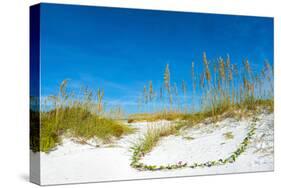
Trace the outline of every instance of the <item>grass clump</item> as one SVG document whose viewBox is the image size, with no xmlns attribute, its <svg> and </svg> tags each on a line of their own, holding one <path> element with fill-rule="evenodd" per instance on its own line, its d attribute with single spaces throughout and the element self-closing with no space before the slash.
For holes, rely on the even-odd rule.
<svg viewBox="0 0 281 188">
<path fill-rule="evenodd" d="M 148 128 L 147 132 L 141 140 L 140 145 L 137 147 L 140 147 L 143 155 L 151 151 L 153 147 L 157 144 L 161 137 L 163 137 L 171 135 L 176 133 L 177 131 L 176 127 L 171 125 L 172 126 L 167 126 L 158 128 L 152 127 Z"/>
<path fill-rule="evenodd" d="M 182 138 L 185 138 L 183 139 L 190 140 L 194 140 L 194 138 L 190 136 L 186 136 Z"/>
<path fill-rule="evenodd" d="M 157 112 L 153 113 L 145 113 L 133 114 L 129 116 L 129 118 L 128 123 L 133 122 L 147 121 L 152 122 L 160 120 L 179 120 L 183 118 L 185 114 L 184 113 L 174 112 L 165 112 L 167 113 L 161 112 Z"/>
<path fill-rule="evenodd" d="M 93 138 L 97 138 L 102 140 L 105 142 L 109 142 L 112 137 L 118 138 L 124 134 L 131 133 L 132 129 L 125 125 L 112 119 L 108 119 L 97 115 L 85 110 L 86 109 L 75 107 L 77 108 L 70 108 L 60 109 L 58 112 L 64 114 L 60 116 L 60 119 L 56 119 L 56 115 L 54 111 L 49 112 L 41 113 L 41 119 L 40 150 L 46 152 L 53 148 L 61 142 L 61 136 L 65 135 L 76 138 L 79 140 L 87 140 Z"/>
<path fill-rule="evenodd" d="M 231 132 L 227 132 L 223 134 L 224 138 L 227 140 L 233 139 L 234 137 L 233 133 Z"/>
<path fill-rule="evenodd" d="M 206 53 L 203 53 L 202 60 L 202 66 L 197 69 L 196 65 L 192 61 L 191 68 L 191 72 L 186 80 L 181 80 L 181 89 L 177 88 L 178 83 L 172 80 L 172 75 L 171 66 L 167 64 L 164 71 L 162 83 L 159 90 L 152 86 L 152 81 L 148 82 L 148 86 L 144 85 L 143 93 L 139 98 L 139 105 L 142 112 L 135 114 L 130 117 L 131 121 L 156 121 L 160 119 L 172 120 L 181 119 L 194 119 L 196 122 L 198 119 L 210 118 L 214 121 L 218 121 L 220 116 L 226 112 L 232 112 L 238 109 L 245 111 L 255 111 L 261 108 L 265 109 L 270 112 L 273 112 L 274 101 L 273 96 L 273 81 L 274 83 L 273 66 L 266 59 L 261 70 L 253 70 L 250 61 L 246 59 L 239 65 L 231 62 L 229 54 L 225 58 L 221 57 L 214 60 L 208 60 Z M 191 101 L 187 100 L 187 95 L 191 95 Z"/>
<path fill-rule="evenodd" d="M 100 139 L 105 143 L 111 142 L 113 138 L 118 138 L 125 134 L 131 133 L 133 129 L 117 120 L 112 118 L 108 117 L 103 107 L 104 105 L 102 101 L 104 93 L 102 90 L 98 89 L 97 94 L 97 100 L 92 99 L 93 92 L 85 88 L 83 98 L 78 99 L 72 94 L 71 96 L 67 91 L 67 81 L 63 81 L 60 87 L 59 95 L 53 96 L 49 96 L 44 103 L 51 103 L 50 109 L 40 111 L 35 113 L 41 117 L 37 118 L 37 122 L 31 119 L 31 138 L 32 136 L 31 149 L 34 151 L 50 152 L 59 144 L 61 143 L 63 137 L 69 137 L 74 138 L 80 141 L 80 143 L 86 143 L 87 140 L 94 138 Z M 40 128 L 40 134 L 32 134 L 39 128 Z"/>
</svg>

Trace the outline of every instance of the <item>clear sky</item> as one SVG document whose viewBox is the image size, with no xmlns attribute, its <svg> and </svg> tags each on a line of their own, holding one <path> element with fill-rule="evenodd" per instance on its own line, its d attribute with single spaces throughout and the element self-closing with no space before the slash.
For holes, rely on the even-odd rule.
<svg viewBox="0 0 281 188">
<path fill-rule="evenodd" d="M 212 59 L 229 54 L 232 62 L 239 64 L 246 58 L 253 64 L 255 69 L 260 69 L 265 58 L 273 64 L 273 19 L 261 17 L 232 16 L 211 14 L 204 14 L 180 12 L 109 8 L 86 6 L 78 6 L 47 4 L 42 4 L 41 9 L 41 94 L 44 96 L 56 93 L 60 82 L 65 79 L 69 79 L 72 88 L 78 87 L 82 84 L 94 89 L 99 87 L 105 89 L 105 99 L 108 104 L 120 104 L 124 106 L 127 112 L 134 112 L 136 108 L 136 99 L 145 84 L 151 79 L 156 86 L 162 82 L 165 65 L 169 62 L 172 82 L 179 82 L 190 79 L 191 62 L 195 61 L 195 65 L 201 66 L 203 51 L 207 53 L 208 58 Z M 187 81 L 188 89 L 191 90 L 191 82 Z"/>
</svg>

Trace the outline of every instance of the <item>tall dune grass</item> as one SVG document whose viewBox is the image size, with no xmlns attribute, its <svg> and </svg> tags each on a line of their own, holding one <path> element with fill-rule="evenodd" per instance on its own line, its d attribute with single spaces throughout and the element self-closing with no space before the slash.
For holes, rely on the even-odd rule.
<svg viewBox="0 0 281 188">
<path fill-rule="evenodd" d="M 42 110 L 39 112 L 31 111 L 31 130 L 31 147 L 32 151 L 39 151 L 48 152 L 55 148 L 59 144 L 61 143 L 63 136 L 74 138 L 82 143 L 83 143 L 92 138 L 96 138 L 101 140 L 104 142 L 109 142 L 114 138 L 118 138 L 125 134 L 132 132 L 132 128 L 115 119 L 121 118 L 122 111 L 120 107 L 116 108 L 112 108 L 109 112 L 104 112 L 104 105 L 103 101 L 104 93 L 103 89 L 98 89 L 95 94 L 87 88 L 83 88 L 83 95 L 81 99 L 72 92 L 67 89 L 68 80 L 64 80 L 61 84 L 57 95 L 48 96 L 43 102 L 46 106 L 47 103 L 50 107 L 46 110 Z M 38 126 L 40 126 L 39 134 L 32 134 L 38 130 Z M 36 119 L 40 114 L 40 119 Z"/>
<path fill-rule="evenodd" d="M 191 74 L 186 75 L 187 80 L 182 80 L 182 90 L 177 90 L 177 84 L 175 81 L 173 87 L 171 84 L 172 78 L 169 64 L 166 65 L 163 75 L 163 86 L 161 85 L 159 89 L 160 93 L 155 92 L 153 96 L 159 96 L 159 98 L 155 97 L 151 100 L 142 100 L 147 101 L 140 105 L 147 106 L 154 101 L 158 101 L 158 108 L 142 108 L 147 110 L 142 111 L 141 116 L 145 119 L 156 119 L 156 117 L 167 119 L 174 117 L 182 118 L 186 116 L 186 114 L 204 114 L 202 117 L 208 114 L 208 116 L 215 120 L 224 112 L 238 109 L 243 110 L 255 110 L 260 107 L 273 112 L 274 98 L 273 84 L 274 80 L 273 71 L 273 67 L 266 59 L 264 62 L 264 67 L 260 70 L 253 70 L 250 61 L 246 59 L 242 61 L 242 66 L 232 63 L 229 54 L 225 58 L 220 57 L 215 60 L 209 60 L 205 51 L 202 56 L 202 61 L 201 65 L 196 65 L 193 61 L 191 65 Z M 191 101 L 187 101 L 187 95 L 191 94 Z M 193 85 L 188 88 L 186 85 L 187 81 Z M 137 114 L 130 116 L 133 117 L 141 117 Z M 195 69 L 199 67 L 203 67 L 203 69 Z M 145 113 L 147 117 L 144 118 Z M 148 117 L 148 116 L 152 116 L 153 118 Z"/>
</svg>

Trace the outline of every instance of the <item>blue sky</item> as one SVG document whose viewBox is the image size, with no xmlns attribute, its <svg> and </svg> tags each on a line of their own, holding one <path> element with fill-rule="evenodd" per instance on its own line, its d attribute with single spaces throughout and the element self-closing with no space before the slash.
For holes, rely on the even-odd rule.
<svg viewBox="0 0 281 188">
<path fill-rule="evenodd" d="M 41 4 L 41 95 L 45 96 L 56 93 L 60 82 L 65 79 L 69 79 L 72 88 L 77 88 L 82 84 L 94 89 L 101 88 L 105 89 L 105 100 L 110 104 L 121 103 L 127 112 L 136 112 L 136 99 L 145 84 L 151 79 L 155 85 L 161 85 L 165 65 L 169 62 L 172 82 L 179 82 L 190 79 L 191 65 L 192 60 L 200 68 L 202 60 L 202 52 L 206 52 L 209 59 L 213 59 L 229 54 L 232 62 L 239 64 L 246 58 L 253 64 L 255 69 L 260 69 L 265 58 L 273 64 L 273 19 L 261 17 L 232 16 L 222 15 L 144 10 L 79 6 L 47 4 Z M 187 80 L 188 90 L 192 84 Z"/>
</svg>

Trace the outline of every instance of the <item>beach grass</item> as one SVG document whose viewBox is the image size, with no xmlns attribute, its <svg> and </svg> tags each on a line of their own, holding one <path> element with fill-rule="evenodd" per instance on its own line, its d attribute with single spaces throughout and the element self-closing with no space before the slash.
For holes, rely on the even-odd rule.
<svg viewBox="0 0 281 188">
<path fill-rule="evenodd" d="M 200 112 L 189 113 L 179 112 L 163 112 L 147 113 L 133 114 L 129 116 L 128 123 L 148 121 L 146 122 L 155 122 L 160 120 L 175 121 L 181 121 L 188 122 L 193 125 L 209 119 L 213 122 L 215 122 L 227 117 L 241 118 L 249 116 L 254 113 L 264 110 L 269 112 L 273 112 L 274 108 L 274 104 L 273 99 L 256 99 L 253 101 L 245 101 L 241 103 L 234 104 L 230 106 L 223 105 L 219 105 L 212 109 L 210 108 L 205 108 L 205 110 Z M 216 115 L 215 117 L 213 113 L 215 111 Z"/>
<path fill-rule="evenodd" d="M 164 87 L 160 87 L 159 94 L 151 90 L 148 93 L 145 86 L 142 94 L 143 98 L 142 103 L 145 109 L 149 109 L 149 113 L 144 110 L 142 113 L 130 114 L 128 121 L 129 123 L 142 121 L 153 122 L 164 120 L 172 121 L 173 125 L 156 129 L 149 129 L 140 143 L 135 145 L 135 150 L 143 152 L 143 155 L 151 151 L 153 147 L 157 144 L 161 137 L 178 134 L 182 128 L 190 127 L 205 121 L 212 123 L 228 118 L 234 118 L 238 119 L 251 117 L 258 113 L 266 111 L 270 113 L 274 111 L 273 84 L 273 67 L 265 60 L 264 66 L 260 72 L 254 72 L 248 60 L 243 60 L 242 67 L 238 68 L 236 64 L 232 64 L 228 55 L 225 59 L 221 57 L 214 61 L 208 61 L 206 53 L 203 53 L 202 60 L 203 69 L 201 71 L 196 71 L 194 62 L 192 62 L 190 78 L 192 82 L 192 94 L 191 101 L 187 103 L 186 93 L 188 93 L 185 80 L 182 81 L 181 99 L 179 99 L 179 92 L 176 84 L 171 85 L 171 75 L 169 63 L 167 64 L 164 71 L 163 82 Z M 153 109 L 153 102 L 160 102 L 162 108 Z M 232 133 L 226 133 L 225 138 L 229 139 L 233 138 Z M 195 95 L 199 96 L 199 103 L 195 99 Z M 152 88 L 152 83 L 150 80 L 148 88 Z M 199 104 L 196 111 L 195 103 Z"/>
<path fill-rule="evenodd" d="M 177 130 L 176 126 L 170 125 L 171 126 L 156 127 L 149 127 L 144 135 L 144 136 L 137 145 L 139 147 L 143 154 L 144 155 L 152 150 L 152 149 L 158 142 L 162 137 L 168 136 L 176 133 L 177 131 Z"/>
<path fill-rule="evenodd" d="M 237 114 L 238 111 L 242 112 L 253 111 L 264 109 L 273 112 L 274 108 L 274 98 L 273 81 L 274 83 L 273 66 L 265 59 L 262 70 L 253 70 L 250 63 L 247 59 L 243 60 L 242 65 L 238 67 L 236 63 L 231 63 L 229 54 L 225 58 L 221 57 L 210 61 L 204 51 L 202 58 L 201 69 L 197 70 L 194 61 L 191 65 L 191 73 L 186 75 L 189 81 L 181 80 L 181 89 L 178 89 L 176 82 L 173 82 L 169 64 L 166 65 L 163 75 L 163 83 L 158 91 L 152 84 L 152 81 L 149 81 L 148 88 L 145 84 L 139 102 L 142 112 L 129 115 L 129 122 L 142 121 L 155 121 L 163 119 L 168 120 L 189 120 L 196 123 L 210 117 L 214 121 L 218 121 L 220 116 L 224 114 Z M 187 93 L 191 94 L 191 100 L 186 98 Z M 188 87 L 186 83 L 193 83 Z M 155 107 L 156 102 L 158 105 Z"/>
<path fill-rule="evenodd" d="M 231 62 L 228 55 L 224 58 L 220 57 L 212 61 L 208 59 L 206 53 L 203 53 L 202 60 L 201 69 L 197 70 L 197 65 L 192 61 L 191 68 L 191 73 L 186 75 L 190 81 L 182 80 L 180 84 L 173 81 L 172 76 L 171 66 L 167 64 L 162 76 L 163 82 L 159 89 L 154 84 L 149 78 L 143 78 L 148 80 L 148 85 L 145 84 L 138 99 L 139 112 L 128 116 L 128 123 L 145 121 L 152 122 L 161 120 L 176 121 L 176 124 L 168 130 L 151 130 L 146 136 L 144 147 L 144 151 L 148 151 L 163 135 L 175 134 L 181 128 L 194 125 L 207 120 L 215 122 L 228 117 L 242 118 L 262 110 L 274 112 L 274 97 L 273 84 L 274 80 L 273 71 L 273 67 L 269 62 L 265 60 L 262 70 L 258 71 L 253 71 L 250 63 L 247 59 L 243 60 L 241 68 Z M 36 133 L 40 132 L 40 143 L 36 137 L 31 139 L 31 147 L 36 151 L 42 151 L 46 152 L 50 151 L 62 142 L 63 136 L 70 136 L 84 141 L 94 138 L 109 142 L 114 138 L 117 138 L 134 131 L 130 126 L 118 120 L 124 119 L 122 107 L 117 107 L 105 110 L 104 97 L 105 93 L 103 89 L 99 88 L 94 92 L 86 87 L 81 88 L 80 93 L 81 95 L 77 95 L 67 87 L 69 80 L 63 80 L 59 87 L 58 93 L 44 98 L 45 100 L 41 102 L 41 106 L 52 106 L 46 109 L 40 107 L 40 112 L 31 112 L 31 129 L 31 133 Z M 193 97 L 187 98 L 188 92 Z M 32 121 L 38 122 L 40 120 L 39 126 Z M 190 87 L 186 83 L 192 83 Z"/>
<path fill-rule="evenodd" d="M 105 142 L 110 142 L 112 137 L 118 138 L 125 134 L 132 132 L 132 129 L 126 125 L 112 119 L 104 118 L 85 110 L 86 109 L 75 107 L 69 108 L 59 109 L 59 114 L 60 118 L 56 120 L 56 115 L 54 111 L 43 113 L 41 113 L 40 146 L 40 151 L 48 151 L 53 148 L 58 144 L 61 143 L 62 136 L 67 136 L 76 138 L 80 140 L 88 140 L 92 138 L 97 138 Z"/>
<path fill-rule="evenodd" d="M 92 99 L 92 91 L 85 90 L 83 98 L 78 100 L 75 96 L 69 94 L 67 90 L 67 82 L 64 80 L 60 86 L 60 90 L 58 95 L 48 97 L 45 102 L 52 102 L 52 106 L 50 110 L 35 112 L 31 111 L 31 133 L 31 149 L 34 151 L 48 152 L 54 150 L 56 146 L 62 142 L 63 137 L 70 137 L 81 141 L 79 143 L 84 143 L 88 140 L 94 138 L 98 139 L 105 143 L 110 143 L 115 138 L 119 138 L 123 135 L 128 134 L 133 132 L 133 128 L 123 123 L 117 119 L 114 119 L 107 116 L 103 110 L 102 98 L 104 94 L 101 90 L 97 90 L 97 100 Z M 37 132 L 40 134 L 35 134 Z"/>
</svg>

